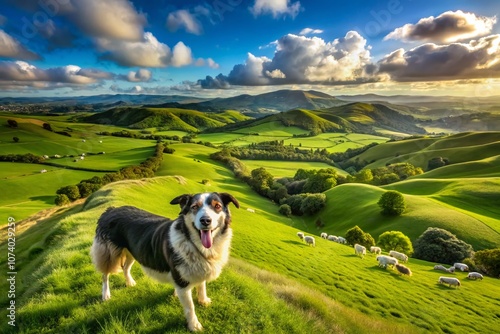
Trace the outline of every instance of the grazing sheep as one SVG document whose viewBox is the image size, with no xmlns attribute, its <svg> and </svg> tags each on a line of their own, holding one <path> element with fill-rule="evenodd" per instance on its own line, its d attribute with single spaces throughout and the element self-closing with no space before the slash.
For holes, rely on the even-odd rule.
<svg viewBox="0 0 500 334">
<path fill-rule="evenodd" d="M 372 246 L 370 248 L 370 252 L 373 253 L 377 254 L 381 254 L 381 249 L 380 247 Z"/>
<path fill-rule="evenodd" d="M 82 139 L 82 142 L 86 142 L 86 140 L 84 139 Z"/>
<path fill-rule="evenodd" d="M 482 280 L 483 279 L 483 275 L 477 272 L 470 272 L 467 277 L 468 279 L 472 279 L 476 280 L 478 279 Z"/>
<path fill-rule="evenodd" d="M 410 276 L 412 275 L 411 269 L 403 265 L 398 263 L 395 266 L 399 273 Z"/>
<path fill-rule="evenodd" d="M 102 143 L 102 140 L 99 140 L 99 143 Z"/>
<path fill-rule="evenodd" d="M 447 269 L 448 272 L 453 273 L 455 272 L 455 267 L 451 266 L 451 267 Z"/>
<path fill-rule="evenodd" d="M 56 154 L 55 153 L 54 158 L 60 158 L 60 155 Z"/>
<path fill-rule="evenodd" d="M 48 171 L 45 169 L 43 169 L 39 172 L 41 173 L 45 173 Z"/>
<path fill-rule="evenodd" d="M 247 208 L 247 212 L 248 211 L 252 213 L 255 213 L 255 210 L 250 208 Z"/>
<path fill-rule="evenodd" d="M 354 245 L 355 253 L 356 255 L 360 255 L 362 259 L 366 254 L 366 248 L 364 246 L 357 244 Z"/>
<path fill-rule="evenodd" d="M 82 156 L 81 155 L 80 160 L 84 160 L 85 158 L 86 157 Z"/>
<path fill-rule="evenodd" d="M 438 283 L 443 284 L 448 284 L 450 288 L 452 285 L 458 288 L 461 284 L 459 280 L 456 278 L 452 277 L 448 277 L 440 276 L 438 282 Z"/>
<path fill-rule="evenodd" d="M 408 262 L 408 256 L 406 254 L 402 253 L 392 250 L 389 253 L 390 256 L 396 258 L 401 261 L 406 262 Z"/>
<path fill-rule="evenodd" d="M 331 235 L 330 235 L 326 238 L 331 241 L 337 242 L 338 240 L 337 236 Z"/>
<path fill-rule="evenodd" d="M 455 268 L 453 266 L 449 268 L 447 268 L 442 265 L 435 265 L 434 268 L 434 270 L 438 270 L 443 271 L 450 273 L 454 273 L 455 272 Z"/>
<path fill-rule="evenodd" d="M 302 232 L 297 232 L 297 236 L 302 240 L 304 240 L 304 233 Z"/>
<path fill-rule="evenodd" d="M 468 273 L 469 269 L 468 266 L 466 264 L 460 263 L 455 263 L 454 262 L 453 267 L 462 271 L 462 272 L 467 271 Z"/>
<path fill-rule="evenodd" d="M 81 153 L 81 156 L 85 156 L 85 153 Z"/>
<path fill-rule="evenodd" d="M 304 236 L 304 241 L 309 245 L 313 245 L 311 246 L 315 247 L 315 238 L 311 236 Z"/>
<path fill-rule="evenodd" d="M 327 239 L 328 235 L 328 234 L 324 232 L 323 233 L 322 232 L 320 236 L 322 237 L 320 238 Z"/>
<path fill-rule="evenodd" d="M 49 156 L 47 155 L 43 155 L 44 160 L 45 159 L 49 159 Z"/>
<path fill-rule="evenodd" d="M 345 238 L 344 237 L 340 237 L 339 235 L 338 240 L 337 242 L 341 244 L 347 244 L 347 242 Z"/>
<path fill-rule="evenodd" d="M 387 268 L 388 265 L 392 265 L 394 267 L 397 263 L 398 265 L 398 260 L 395 258 L 389 256 L 383 255 L 378 255 L 375 259 L 379 262 L 378 266 L 380 267 Z"/>
</svg>

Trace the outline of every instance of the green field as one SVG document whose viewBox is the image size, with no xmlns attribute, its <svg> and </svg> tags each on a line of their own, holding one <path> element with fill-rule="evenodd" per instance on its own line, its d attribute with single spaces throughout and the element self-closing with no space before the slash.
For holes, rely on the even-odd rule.
<svg viewBox="0 0 500 334">
<path fill-rule="evenodd" d="M 132 272 L 138 284 L 132 288 L 125 288 L 123 276 L 115 275 L 111 279 L 112 300 L 105 303 L 99 301 L 101 291 L 100 276 L 93 268 L 88 254 L 95 228 L 95 221 L 107 206 L 134 205 L 152 212 L 172 217 L 178 213 L 178 206 L 164 205 L 170 199 L 186 191 L 229 191 L 240 201 L 241 209 L 232 208 L 234 236 L 232 250 L 233 259 L 218 280 L 208 285 L 208 292 L 213 302 L 207 309 L 196 305 L 197 314 L 207 333 L 302 333 L 306 332 L 323 333 L 422 333 L 428 331 L 438 333 L 494 333 L 498 327 L 500 291 L 500 281 L 489 278 L 479 281 L 468 281 L 463 273 L 453 274 L 463 282 L 459 290 L 436 284 L 440 273 L 432 270 L 434 264 L 412 259 L 407 263 L 413 272 L 413 277 L 401 277 L 391 270 L 379 269 L 373 255 L 369 255 L 364 259 L 355 256 L 353 248 L 317 238 L 316 248 L 302 244 L 296 235 L 297 230 L 317 230 L 312 223 L 284 218 L 277 213 L 277 207 L 252 192 L 246 185 L 234 180 L 216 166 L 203 163 L 198 170 L 221 177 L 209 186 L 203 186 L 195 180 L 173 177 L 158 178 L 142 181 L 125 181 L 107 186 L 87 200 L 81 212 L 74 211 L 33 227 L 17 239 L 18 278 L 16 303 L 19 330 L 24 333 L 56 332 L 65 333 L 185 332 L 185 320 L 179 304 L 172 295 L 173 287 L 160 284 L 144 276 L 139 266 L 135 265 Z M 246 212 L 247 207 L 255 208 L 255 213 Z M 1 281 L 1 289 L 6 289 L 6 282 Z M 2 309 L 1 315 L 4 319 L 6 311 Z M 0 264 L 4 265 L 7 259 L 1 259 Z M 7 298 L 2 294 L 2 304 Z"/>
<path fill-rule="evenodd" d="M 251 170 L 258 168 L 263 167 L 275 177 L 293 177 L 298 169 L 310 170 L 311 169 L 321 169 L 332 168 L 336 170 L 339 175 L 347 175 L 348 173 L 343 170 L 329 165 L 324 163 L 318 162 L 300 162 L 280 161 L 258 160 L 242 160 L 247 167 Z"/>
</svg>

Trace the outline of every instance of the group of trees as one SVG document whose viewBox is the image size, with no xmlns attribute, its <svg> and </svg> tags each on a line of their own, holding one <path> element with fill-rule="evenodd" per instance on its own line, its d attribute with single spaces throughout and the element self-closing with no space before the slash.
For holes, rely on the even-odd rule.
<svg viewBox="0 0 500 334">
<path fill-rule="evenodd" d="M 360 227 L 356 225 L 352 228 L 348 230 L 347 231 L 345 237 L 346 241 L 351 245 L 358 244 L 362 245 L 369 249 L 370 247 L 375 245 L 375 241 L 373 237 L 368 233 L 363 231 Z"/>
<path fill-rule="evenodd" d="M 71 185 L 59 188 L 56 192 L 57 195 L 55 201 L 55 205 L 65 205 L 78 199 L 87 197 L 108 183 L 129 179 L 136 179 L 153 177 L 155 173 L 161 165 L 163 158 L 164 145 L 161 143 L 157 143 L 154 155 L 143 162 L 139 165 L 130 166 L 122 168 L 120 171 L 106 174 L 102 177 L 96 176 L 90 179 L 80 181 L 77 185 Z"/>
<path fill-rule="evenodd" d="M 417 238 L 414 244 L 414 257 L 420 259 L 433 262 L 452 264 L 471 257 L 473 253 L 473 249 L 471 245 L 457 238 L 455 235 L 448 231 L 440 228 L 429 227 L 422 235 Z"/>
<path fill-rule="evenodd" d="M 14 154 L 0 155 L 0 161 L 5 162 L 12 162 L 31 163 L 41 163 L 44 161 L 43 157 L 35 155 L 31 153 L 26 153 L 28 154 Z"/>
</svg>

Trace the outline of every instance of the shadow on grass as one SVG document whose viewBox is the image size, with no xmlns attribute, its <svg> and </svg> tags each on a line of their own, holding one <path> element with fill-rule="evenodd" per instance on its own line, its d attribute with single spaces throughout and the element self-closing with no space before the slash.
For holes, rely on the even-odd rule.
<svg viewBox="0 0 500 334">
<path fill-rule="evenodd" d="M 282 240 L 280 241 L 288 244 L 303 246 L 308 246 L 304 243 L 299 241 L 293 240 Z"/>
<path fill-rule="evenodd" d="M 28 200 L 32 201 L 40 201 L 50 205 L 54 204 L 54 196 L 36 196 L 28 198 L 30 199 Z"/>
</svg>

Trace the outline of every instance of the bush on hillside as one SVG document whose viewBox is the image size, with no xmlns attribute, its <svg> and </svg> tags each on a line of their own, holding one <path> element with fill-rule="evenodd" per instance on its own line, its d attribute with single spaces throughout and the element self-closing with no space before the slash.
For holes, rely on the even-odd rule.
<svg viewBox="0 0 500 334">
<path fill-rule="evenodd" d="M 68 195 L 62 194 L 58 194 L 55 199 L 55 204 L 59 206 L 63 206 L 69 204 L 71 202 L 67 196 Z"/>
<path fill-rule="evenodd" d="M 44 127 L 42 128 L 49 131 L 53 131 L 53 129 L 52 129 L 50 124 L 48 123 L 43 123 L 42 127 Z"/>
<path fill-rule="evenodd" d="M 401 215 L 406 209 L 406 205 L 404 197 L 399 191 L 390 190 L 382 194 L 377 204 L 382 208 L 382 214 L 387 215 Z"/>
<path fill-rule="evenodd" d="M 18 124 L 16 120 L 10 119 L 8 120 L 7 121 L 8 127 L 13 128 L 17 128 L 18 126 Z"/>
<path fill-rule="evenodd" d="M 414 252 L 413 257 L 427 261 L 451 264 L 462 261 L 463 259 L 471 257 L 473 253 L 473 249 L 471 245 L 459 239 L 453 234 L 446 230 L 438 228 L 429 227 L 422 235 L 417 238 L 414 244 Z"/>
<path fill-rule="evenodd" d="M 445 166 L 449 164 L 449 160 L 447 158 L 439 157 L 435 157 L 431 159 L 428 162 L 427 170 L 429 171 L 440 167 Z"/>
<path fill-rule="evenodd" d="M 375 242 L 373 238 L 370 234 L 363 231 L 360 227 L 357 225 L 347 231 L 345 237 L 346 240 L 348 244 L 353 245 L 357 243 L 362 245 L 368 248 L 375 245 Z"/>
<path fill-rule="evenodd" d="M 326 202 L 326 195 L 322 193 L 317 193 L 313 194 L 307 194 L 307 195 L 303 200 L 300 207 L 300 211 L 304 214 L 308 215 L 312 215 L 320 211 L 324 206 Z"/>
<path fill-rule="evenodd" d="M 377 243 L 383 250 L 388 251 L 393 250 L 404 253 L 409 256 L 413 253 L 413 247 L 411 241 L 408 236 L 404 235 L 401 231 L 386 231 L 380 235 Z"/>
<path fill-rule="evenodd" d="M 291 207 L 287 204 L 284 204 L 279 207 L 279 212 L 287 217 L 291 217 L 292 213 Z"/>
<path fill-rule="evenodd" d="M 483 250 L 479 251 L 474 254 L 474 260 L 477 267 L 488 275 L 495 277 L 500 277 L 500 247 L 495 249 L 491 249 Z"/>
<path fill-rule="evenodd" d="M 13 140 L 15 143 L 19 142 L 20 139 L 18 137 L 14 136 L 13 139 Z"/>
<path fill-rule="evenodd" d="M 80 198 L 81 197 L 80 195 L 79 188 L 75 185 L 69 185 L 71 186 L 66 186 L 58 189 L 56 192 L 56 194 L 63 194 L 67 196 L 67 197 L 70 201 L 74 201 Z"/>
</svg>

